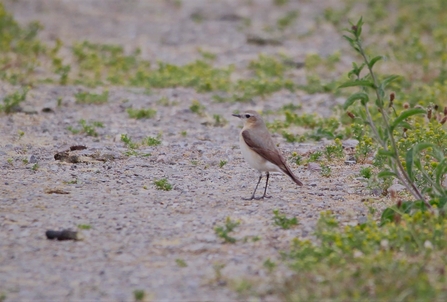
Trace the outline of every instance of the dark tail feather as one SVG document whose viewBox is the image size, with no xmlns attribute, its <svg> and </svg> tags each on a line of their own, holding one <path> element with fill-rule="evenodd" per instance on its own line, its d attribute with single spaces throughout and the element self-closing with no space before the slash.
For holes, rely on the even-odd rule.
<svg viewBox="0 0 447 302">
<path fill-rule="evenodd" d="M 284 165 L 285 169 L 282 169 L 286 175 L 288 175 L 297 185 L 302 186 L 303 186 L 303 184 L 293 173 L 290 168 L 286 165 Z"/>
</svg>

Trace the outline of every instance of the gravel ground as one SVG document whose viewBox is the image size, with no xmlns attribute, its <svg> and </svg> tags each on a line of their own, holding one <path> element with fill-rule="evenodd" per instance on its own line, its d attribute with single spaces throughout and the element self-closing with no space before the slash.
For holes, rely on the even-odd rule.
<svg viewBox="0 0 447 302">
<path fill-rule="evenodd" d="M 273 198 L 260 201 L 245 201 L 240 198 L 250 196 L 258 177 L 243 160 L 238 145 L 239 120 L 230 115 L 236 109 L 274 110 L 290 102 L 302 104 L 305 112 L 319 112 L 329 116 L 331 106 L 340 101 L 329 95 L 280 92 L 266 100 L 250 104 L 225 104 L 212 102 L 209 95 L 182 88 L 156 90 L 149 96 L 139 89 L 109 88 L 109 103 L 98 106 L 75 104 L 74 94 L 82 87 L 39 85 L 31 90 L 25 106 L 38 114 L 18 113 L 0 117 L 0 293 L 9 301 L 132 301 L 134 289 L 144 290 L 148 300 L 228 301 L 240 299 L 232 284 L 242 279 L 261 279 L 267 275 L 262 265 L 267 258 L 277 259 L 295 237 L 310 237 L 321 210 L 332 210 L 345 223 L 356 223 L 368 210 L 362 203 L 364 184 L 356 178 L 360 167 L 333 164 L 331 178 L 321 178 L 319 171 L 302 166 L 290 165 L 305 185 L 299 188 L 285 176 L 273 175 L 269 189 Z M 298 40 L 289 34 L 281 46 L 259 46 L 247 44 L 245 35 L 230 17 L 252 16 L 255 31 L 258 23 L 275 19 L 278 12 L 272 9 L 271 1 L 256 1 L 251 5 L 241 1 L 183 1 L 180 9 L 172 1 L 69 1 L 19 0 L 4 3 L 21 22 L 39 19 L 45 26 L 42 37 L 46 42 L 60 36 L 65 42 L 87 40 L 125 45 L 130 48 L 140 45 L 146 58 L 182 63 L 197 58 L 197 46 L 216 52 L 219 64 L 234 63 L 241 67 L 259 54 L 284 52 L 300 60 L 310 51 L 328 55 L 340 47 L 341 41 L 333 28 L 319 28 L 313 20 L 324 8 L 319 1 L 297 3 L 301 15 L 294 30 L 299 34 L 312 31 L 312 37 Z M 127 149 L 119 139 L 121 134 L 127 134 L 136 142 L 147 136 L 154 136 L 162 132 L 162 145 L 154 147 L 142 147 L 137 151 L 151 156 L 125 156 Z M 91 230 L 79 230 L 83 241 L 50 241 L 44 236 L 47 229 L 77 228 L 80 224 L 92 225 Z M 101 121 L 104 125 L 97 138 L 72 134 L 65 129 L 81 119 Z M 214 228 L 224 223 L 227 216 L 242 223 L 233 234 L 239 241 L 235 244 L 225 244 L 215 235 Z M 74 145 L 85 145 L 88 149 L 74 152 L 90 158 L 90 162 L 66 163 L 54 159 L 55 154 Z M 299 218 L 299 227 L 284 231 L 271 223 L 274 209 Z M 295 151 L 300 154 L 320 148 L 323 143 L 290 144 L 275 136 L 286 156 Z M 143 120 L 129 119 L 125 110 L 129 105 L 138 108 L 150 106 L 158 110 L 155 118 Z M 195 98 L 205 105 L 207 116 L 199 117 L 188 109 Z M 174 186 L 171 191 L 158 191 L 152 181 L 165 177 Z M 229 121 L 224 127 L 211 126 L 212 114 L 219 114 Z M 206 18 L 199 24 L 193 22 L 189 16 L 198 11 Z M 163 95 L 176 104 L 168 107 L 156 103 Z M 223 264 L 222 278 L 217 278 L 213 266 Z M 1 95 L 14 88 L 1 83 Z M 185 260 L 187 267 L 177 266 L 176 259 Z M 69 194 L 50 194 L 57 189 Z M 62 106 L 56 107 L 58 97 L 62 97 Z M 228 161 L 223 167 L 218 166 L 221 160 Z M 42 108 L 51 108 L 52 112 L 42 112 Z M 261 237 L 257 242 L 249 239 L 255 236 Z"/>
</svg>

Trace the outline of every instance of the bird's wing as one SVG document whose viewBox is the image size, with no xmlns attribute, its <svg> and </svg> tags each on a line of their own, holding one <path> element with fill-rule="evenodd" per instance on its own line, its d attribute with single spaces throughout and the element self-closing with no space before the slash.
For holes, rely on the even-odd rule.
<svg viewBox="0 0 447 302">
<path fill-rule="evenodd" d="M 267 161 L 271 162 L 276 165 L 297 184 L 301 186 L 302 184 L 293 173 L 288 166 L 285 160 L 276 147 L 274 143 L 269 134 L 265 136 L 265 133 L 258 133 L 252 129 L 248 129 L 241 132 L 241 134 L 246 144 L 254 151 Z"/>
<path fill-rule="evenodd" d="M 283 164 L 284 165 L 282 157 L 273 142 L 270 136 L 263 133 L 257 133 L 257 131 L 252 129 L 247 129 L 241 133 L 244 140 L 247 145 L 254 151 L 262 157 L 268 161 L 273 163 L 282 169 Z"/>
</svg>

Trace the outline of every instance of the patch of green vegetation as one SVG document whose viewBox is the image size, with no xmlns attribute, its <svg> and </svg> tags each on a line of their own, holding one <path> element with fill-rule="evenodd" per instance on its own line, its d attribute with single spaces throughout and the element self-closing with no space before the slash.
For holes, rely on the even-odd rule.
<svg viewBox="0 0 447 302">
<path fill-rule="evenodd" d="M 36 163 L 32 166 L 32 170 L 35 171 L 36 171 L 40 168 L 39 167 L 38 163 Z"/>
<path fill-rule="evenodd" d="M 218 226 L 214 228 L 215 232 L 218 237 L 223 239 L 225 243 L 234 243 L 238 240 L 235 238 L 230 236 L 229 233 L 233 232 L 235 228 L 239 226 L 241 222 L 237 221 L 232 221 L 230 217 L 227 217 L 223 226 Z"/>
<path fill-rule="evenodd" d="M 299 13 L 297 10 L 294 10 L 287 12 L 285 15 L 277 20 L 277 26 L 279 30 L 283 30 L 290 26 L 295 22 L 299 15 Z"/>
<path fill-rule="evenodd" d="M 381 227 L 370 218 L 363 224 L 342 227 L 331 213 L 322 213 L 316 230 L 317 244 L 307 240 L 295 239 L 289 251 L 284 254 L 286 261 L 295 274 L 283 281 L 283 285 L 274 289 L 282 300 L 315 301 L 339 299 L 343 300 L 350 299 L 392 301 L 404 296 L 417 300 L 442 300 L 446 293 L 444 271 L 445 263 L 443 255 L 447 246 L 447 226 L 445 217 L 420 212 L 416 215 L 410 216 L 406 214 L 400 216 L 400 222 L 389 223 Z"/>
<path fill-rule="evenodd" d="M 360 171 L 360 176 L 366 179 L 370 179 L 372 176 L 372 168 L 370 167 L 362 167 Z"/>
<path fill-rule="evenodd" d="M 298 225 L 298 221 L 296 217 L 291 218 L 287 218 L 285 214 L 281 214 L 278 209 L 274 210 L 273 211 L 274 216 L 273 218 L 274 224 L 282 228 L 283 229 L 289 229 L 294 226 Z"/>
<path fill-rule="evenodd" d="M 103 93 L 99 94 L 92 93 L 86 92 L 80 92 L 75 94 L 76 103 L 81 104 L 98 104 L 96 105 L 107 103 L 108 101 L 108 95 L 109 95 L 108 91 L 104 91 Z"/>
<path fill-rule="evenodd" d="M 320 174 L 324 177 L 330 177 L 332 172 L 331 168 L 329 167 L 331 166 L 325 165 L 321 165 L 321 170 Z"/>
<path fill-rule="evenodd" d="M 122 134 L 121 136 L 121 140 L 126 146 L 127 147 L 131 149 L 136 149 L 140 146 L 137 143 L 133 142 L 131 138 L 126 134 Z"/>
<path fill-rule="evenodd" d="M 90 230 L 92 228 L 91 225 L 87 224 L 80 224 L 77 226 L 79 229 L 86 230 Z"/>
<path fill-rule="evenodd" d="M 157 190 L 169 191 L 172 190 L 172 186 L 168 181 L 166 178 L 161 178 L 163 179 L 155 180 L 154 183 L 155 185 Z"/>
<path fill-rule="evenodd" d="M 24 89 L 21 91 L 17 91 L 13 93 L 6 95 L 3 99 L 3 104 L 0 103 L 0 112 L 3 112 L 7 114 L 17 111 L 21 102 L 25 101 L 27 93 L 28 93 L 28 89 Z M 1 12 L 1 2 L 0 4 L 0 14 Z"/>
<path fill-rule="evenodd" d="M 226 125 L 227 123 L 228 125 L 228 121 L 220 115 L 219 114 L 215 114 L 213 115 L 214 123 L 213 125 L 216 127 L 222 127 Z"/>
<path fill-rule="evenodd" d="M 176 259 L 175 261 L 177 265 L 178 266 L 183 268 L 188 266 L 186 262 L 182 259 Z"/>
<path fill-rule="evenodd" d="M 161 135 L 156 136 L 158 137 L 150 137 L 150 136 L 144 139 L 146 145 L 151 146 L 157 146 L 161 144 L 162 143 L 161 139 Z"/>
<path fill-rule="evenodd" d="M 223 160 L 222 159 L 219 163 L 219 167 L 222 168 L 227 164 L 227 161 Z"/>
<path fill-rule="evenodd" d="M 323 154 L 321 151 L 316 151 L 314 152 L 309 155 L 308 162 L 316 162 L 320 161 Z"/>
<path fill-rule="evenodd" d="M 67 127 L 67 130 L 74 134 L 78 134 L 83 133 L 87 135 L 88 136 L 92 136 L 97 137 L 98 135 L 96 128 L 102 128 L 104 127 L 103 123 L 98 121 L 94 121 L 88 124 L 85 120 L 81 119 L 78 123 L 80 127 L 81 128 L 74 128 L 71 126 Z"/>
<path fill-rule="evenodd" d="M 191 111 L 192 112 L 200 116 L 203 116 L 205 113 L 205 106 L 201 104 L 198 100 L 193 100 L 191 106 L 189 108 Z"/>
<path fill-rule="evenodd" d="M 265 260 L 263 264 L 264 268 L 265 268 L 270 272 L 274 271 L 277 266 L 278 265 L 274 262 L 270 260 L 270 258 L 266 259 L 268 260 Z"/>
<path fill-rule="evenodd" d="M 289 142 L 301 142 L 307 139 L 311 139 L 319 141 L 323 138 L 332 139 L 341 139 L 345 135 L 338 119 L 334 117 L 326 118 L 320 117 L 315 114 L 305 114 L 299 115 L 288 110 L 284 110 L 285 121 L 276 120 L 272 123 L 267 123 L 267 127 L 274 132 L 280 132 L 285 139 Z M 288 132 L 287 129 L 294 126 L 298 126 L 303 128 L 312 130 L 303 135 L 295 135 Z"/>
<path fill-rule="evenodd" d="M 340 140 L 338 139 L 336 139 L 334 143 L 335 144 L 331 144 L 325 147 L 324 151 L 323 151 L 325 156 L 328 161 L 332 161 L 335 159 L 340 159 L 344 158 L 344 153 L 342 144 Z"/>
<path fill-rule="evenodd" d="M 288 4 L 290 0 L 273 0 L 273 3 L 278 6 L 282 6 Z"/>
<path fill-rule="evenodd" d="M 143 290 L 134 290 L 134 293 L 133 291 L 135 301 L 143 301 L 146 295 L 145 291 Z"/>
<path fill-rule="evenodd" d="M 126 110 L 130 118 L 139 119 L 148 119 L 153 117 L 156 115 L 157 111 L 151 108 L 145 109 L 137 109 L 129 108 Z"/>
</svg>

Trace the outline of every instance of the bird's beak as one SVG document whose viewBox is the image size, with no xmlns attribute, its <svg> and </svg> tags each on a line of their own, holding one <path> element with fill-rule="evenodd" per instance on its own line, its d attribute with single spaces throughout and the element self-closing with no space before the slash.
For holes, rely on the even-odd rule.
<svg viewBox="0 0 447 302">
<path fill-rule="evenodd" d="M 239 114 L 232 114 L 232 116 L 236 117 L 241 118 L 241 115 Z"/>
</svg>

